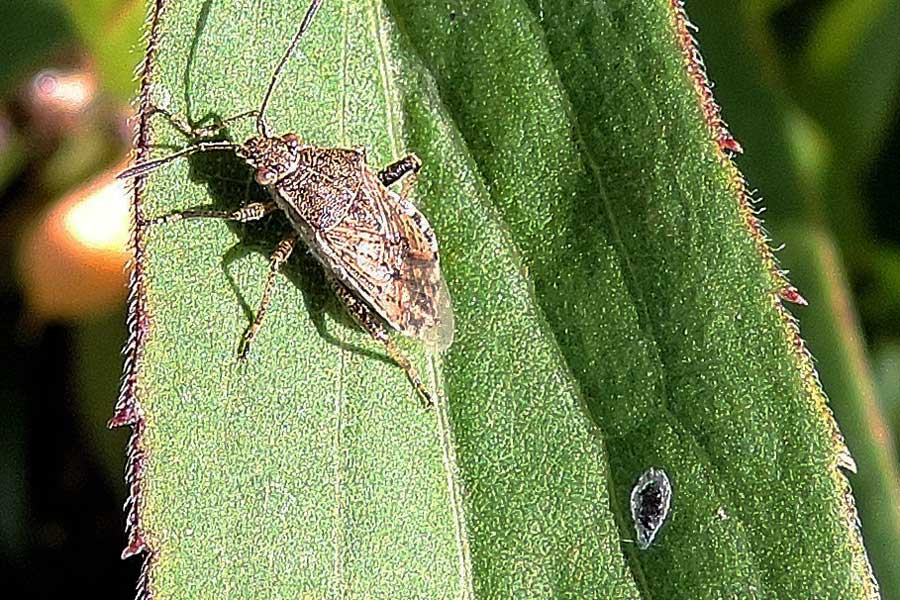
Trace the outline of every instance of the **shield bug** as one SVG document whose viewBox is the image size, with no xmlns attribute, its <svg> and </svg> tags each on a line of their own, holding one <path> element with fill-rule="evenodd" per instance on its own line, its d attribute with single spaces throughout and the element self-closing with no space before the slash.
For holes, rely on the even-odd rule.
<svg viewBox="0 0 900 600">
<path fill-rule="evenodd" d="M 269 190 L 270 202 L 251 202 L 233 211 L 181 210 L 146 221 L 149 226 L 192 218 L 214 218 L 242 222 L 257 220 L 274 211 L 282 210 L 291 226 L 291 232 L 281 241 L 270 258 L 269 270 L 255 318 L 244 334 L 239 349 L 239 358 L 246 358 L 272 300 L 275 278 L 299 240 L 305 243 L 324 268 L 330 284 L 357 323 L 385 348 L 390 357 L 404 369 L 409 379 L 428 404 L 432 399 L 414 366 L 390 338 L 385 324 L 401 333 L 421 340 L 432 350 L 443 351 L 452 343 L 454 323 L 449 293 L 441 273 L 436 236 L 423 214 L 407 199 L 411 177 L 421 168 L 421 161 L 412 153 L 377 171 L 367 164 L 365 149 L 326 148 L 303 143 L 294 132 L 275 136 L 264 118 L 270 97 L 286 64 L 323 1 L 313 0 L 290 44 L 274 70 L 259 109 L 223 119 L 211 127 L 197 129 L 162 108 L 153 108 L 151 114 L 160 114 L 195 143 L 169 155 L 137 164 L 118 174 L 123 179 L 142 176 L 177 159 L 201 152 L 232 151 L 253 169 L 256 182 Z M 234 121 L 255 115 L 256 134 L 242 143 L 209 139 Z M 388 187 L 406 177 L 399 195 Z"/>
<path fill-rule="evenodd" d="M 667 517 L 669 512 L 672 495 L 672 487 L 666 474 L 662 469 L 650 468 L 642 474 L 632 489 L 630 497 L 630 507 L 635 526 L 637 537 L 637 544 L 640 549 L 645 550 L 651 545 Z"/>
</svg>

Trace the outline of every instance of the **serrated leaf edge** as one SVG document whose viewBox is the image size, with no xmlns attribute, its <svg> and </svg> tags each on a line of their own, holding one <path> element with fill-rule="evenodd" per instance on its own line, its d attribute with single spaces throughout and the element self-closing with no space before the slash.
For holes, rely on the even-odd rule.
<svg viewBox="0 0 900 600">
<path fill-rule="evenodd" d="M 129 268 L 130 273 L 126 323 L 128 335 L 123 351 L 124 365 L 119 394 L 112 416 L 108 423 L 109 428 L 131 425 L 132 433 L 128 443 L 125 478 L 128 494 L 124 507 L 127 542 L 122 554 L 123 559 L 139 554 L 143 554 L 143 562 L 136 586 L 136 599 L 151 600 L 151 567 L 156 557 L 142 526 L 142 494 L 146 456 L 143 441 L 145 423 L 139 396 L 139 371 L 148 321 L 146 303 L 146 287 L 144 275 L 144 236 L 142 202 L 146 177 L 141 175 L 132 181 L 130 259 Z M 137 76 L 140 82 L 134 138 L 135 161 L 147 160 L 150 153 L 150 130 L 149 121 L 151 80 L 155 63 L 154 59 L 159 44 L 161 17 L 165 9 L 165 0 L 154 0 L 149 6 L 143 34 L 144 56 L 137 69 Z"/>
<path fill-rule="evenodd" d="M 771 297 L 773 309 L 779 314 L 794 363 L 800 373 L 804 389 L 812 400 L 831 440 L 833 452 L 829 469 L 829 474 L 843 500 L 842 510 L 852 551 L 853 573 L 859 576 L 868 599 L 880 599 L 880 591 L 862 540 L 859 518 L 849 481 L 842 469 L 855 473 L 856 466 L 830 408 L 811 354 L 801 335 L 798 320 L 784 305 L 784 301 L 806 306 L 807 302 L 796 288 L 788 280 L 786 271 L 779 266 L 760 216 L 762 208 L 756 208 L 760 201 L 753 194 L 733 160 L 734 155 L 742 152 L 741 146 L 730 132 L 721 115 L 721 109 L 714 98 L 710 81 L 693 31 L 698 29 L 689 21 L 684 5 L 686 0 L 671 0 L 671 15 L 686 72 L 697 95 L 704 118 L 717 149 L 717 155 L 728 176 L 731 191 L 738 200 L 740 212 L 766 268 L 775 284 Z"/>
</svg>

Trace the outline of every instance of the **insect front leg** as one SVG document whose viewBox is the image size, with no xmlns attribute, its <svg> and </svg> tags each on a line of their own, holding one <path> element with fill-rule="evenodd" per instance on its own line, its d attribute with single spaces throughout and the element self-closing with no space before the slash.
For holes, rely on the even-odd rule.
<svg viewBox="0 0 900 600">
<path fill-rule="evenodd" d="M 254 117 L 259 113 L 256 109 L 243 112 L 221 120 L 206 127 L 195 127 L 189 123 L 183 115 L 174 114 L 166 109 L 156 106 L 152 106 L 148 112 L 148 117 L 157 114 L 161 115 L 178 131 L 187 138 L 202 138 L 215 136 L 228 127 L 232 123 L 244 118 L 250 117 Z"/>
<path fill-rule="evenodd" d="M 433 402 L 431 394 L 423 382 L 416 368 L 409 359 L 393 342 L 375 312 L 358 298 L 344 285 L 331 276 L 328 276 L 329 281 L 339 298 L 355 321 L 374 339 L 383 345 L 388 354 L 394 362 L 404 369 L 409 380 L 422 398 L 426 406 L 431 406 Z"/>
<path fill-rule="evenodd" d="M 289 259 L 298 239 L 297 234 L 293 233 L 279 243 L 270 258 L 269 269 L 262 296 L 254 321 L 246 331 L 242 339 L 239 349 L 239 359 L 244 361 L 249 353 L 251 344 L 260 330 L 262 321 L 271 302 L 275 281 L 281 267 Z"/>
<path fill-rule="evenodd" d="M 397 161 L 388 165 L 377 174 L 383 185 L 388 186 L 398 181 L 408 173 L 417 173 L 420 169 L 422 165 L 422 161 L 414 154 L 410 154 Z"/>
<path fill-rule="evenodd" d="M 149 225 L 153 225 L 176 222 L 184 219 L 203 218 L 211 218 L 241 222 L 247 222 L 261 219 L 277 209 L 275 202 L 253 202 L 233 211 L 221 211 L 198 209 L 190 209 L 173 212 L 145 221 Z"/>
</svg>

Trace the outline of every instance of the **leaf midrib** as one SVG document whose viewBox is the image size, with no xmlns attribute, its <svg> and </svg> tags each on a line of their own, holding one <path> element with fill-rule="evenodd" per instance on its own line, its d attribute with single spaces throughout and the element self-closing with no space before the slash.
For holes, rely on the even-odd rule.
<svg viewBox="0 0 900 600">
<path fill-rule="evenodd" d="M 446 401 L 446 392 L 442 385 L 440 374 L 440 358 L 432 351 L 426 348 L 425 353 L 431 388 L 434 394 L 433 409 L 436 414 L 436 423 L 442 449 L 442 457 L 450 501 L 450 511 L 457 548 L 461 599 L 474 598 L 474 578 L 471 567 L 471 560 L 461 488 L 457 479 L 458 465 L 453 447 L 453 441 Z M 402 114 L 402 109 L 394 106 L 395 92 L 386 55 L 382 29 L 379 25 L 381 0 L 371 0 L 368 6 L 373 36 L 377 43 L 379 66 L 385 98 L 387 132 L 392 148 L 393 160 L 399 158 L 404 151 L 396 132 L 403 127 L 396 116 Z M 342 107 L 346 108 L 346 61 L 344 62 Z M 342 111 L 341 120 L 343 143 L 347 143 L 345 132 L 345 116 Z M 346 40 L 346 8 L 344 14 L 344 36 Z M 346 60 L 346 49 L 342 57 Z M 415 177 L 414 173 L 406 177 Z"/>
</svg>

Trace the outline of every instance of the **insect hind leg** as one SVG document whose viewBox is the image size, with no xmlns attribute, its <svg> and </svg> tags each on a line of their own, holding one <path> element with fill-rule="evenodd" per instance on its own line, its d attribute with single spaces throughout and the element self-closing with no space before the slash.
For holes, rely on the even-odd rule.
<svg viewBox="0 0 900 600">
<path fill-rule="evenodd" d="M 275 280 L 282 266 L 289 258 L 299 237 L 295 234 L 291 234 L 279 243 L 270 258 L 269 268 L 262 296 L 253 322 L 246 331 L 239 346 L 239 360 L 245 360 L 249 353 L 251 345 L 259 331 L 264 317 L 271 302 L 274 289 Z"/>
<path fill-rule="evenodd" d="M 409 154 L 397 161 L 388 165 L 378 173 L 379 179 L 383 185 L 388 186 L 398 181 L 409 173 L 416 174 L 421 169 L 422 161 L 414 154 Z"/>
<path fill-rule="evenodd" d="M 329 281 L 339 298 L 355 321 L 375 340 L 383 345 L 388 354 L 394 362 L 403 368 L 409 380 L 424 402 L 427 408 L 433 405 L 432 395 L 423 382 L 417 370 L 410 360 L 390 338 L 385 328 L 379 320 L 376 314 L 363 302 L 359 299 L 345 286 L 330 275 Z"/>
</svg>

